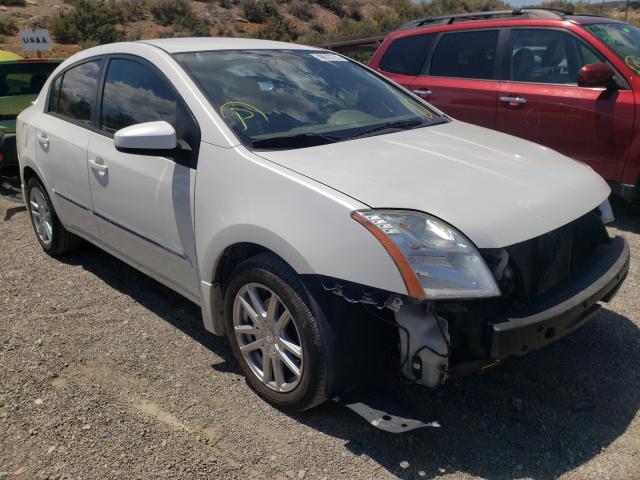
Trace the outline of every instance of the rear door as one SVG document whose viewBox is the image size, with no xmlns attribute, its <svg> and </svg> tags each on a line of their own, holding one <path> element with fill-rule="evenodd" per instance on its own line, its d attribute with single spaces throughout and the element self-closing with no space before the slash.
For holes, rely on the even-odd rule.
<svg viewBox="0 0 640 480">
<path fill-rule="evenodd" d="M 91 213 L 92 203 L 88 179 L 87 160 L 87 152 L 92 118 L 95 113 L 99 79 L 104 59 L 96 58 L 73 66 L 61 73 L 53 80 L 49 96 L 49 102 L 36 127 L 37 163 L 50 189 L 57 213 L 65 225 L 94 239 L 98 238 L 98 228 Z"/>
<path fill-rule="evenodd" d="M 89 178 L 95 213 L 103 242 L 116 253 L 156 275 L 158 279 L 194 301 L 198 298 L 193 215 L 193 196 L 196 174 L 195 169 L 199 144 L 199 129 L 190 112 L 164 75 L 152 65 L 136 57 L 110 57 L 104 76 L 100 110 L 97 121 L 98 130 L 90 135 L 88 148 Z M 191 153 L 178 158 L 126 153 L 116 150 L 113 137 L 117 130 L 131 125 L 164 119 L 175 128 L 179 142 L 191 149 Z"/>
<path fill-rule="evenodd" d="M 634 101 L 632 92 L 620 75 L 619 80 L 621 88 L 614 90 L 581 87 L 577 85 L 578 70 L 586 64 L 605 62 L 605 58 L 580 38 L 569 31 L 549 28 L 513 28 L 510 33 L 510 40 L 507 52 L 509 62 L 507 80 L 500 84 L 496 129 L 552 148 L 570 157 L 587 163 L 606 179 L 618 180 L 622 172 L 626 151 L 630 142 L 634 119 Z"/>
<path fill-rule="evenodd" d="M 442 33 L 426 62 L 423 74 L 414 81 L 411 88 L 414 92 L 449 115 L 459 120 L 490 128 L 495 128 L 495 121 L 498 83 L 498 43 L 501 32 L 497 29 L 485 29 Z"/>
</svg>

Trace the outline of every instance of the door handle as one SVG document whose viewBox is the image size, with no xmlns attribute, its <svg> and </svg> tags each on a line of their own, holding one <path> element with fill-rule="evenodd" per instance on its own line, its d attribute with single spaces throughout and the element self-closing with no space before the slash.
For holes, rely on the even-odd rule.
<svg viewBox="0 0 640 480">
<path fill-rule="evenodd" d="M 507 103 L 514 106 L 527 103 L 527 101 L 525 98 L 517 96 L 500 96 L 500 101 Z"/>
<path fill-rule="evenodd" d="M 102 173 L 106 173 L 108 171 L 108 167 L 107 166 L 102 159 L 98 157 L 94 160 L 90 158 L 88 162 L 91 169 L 98 172 Z"/>
<path fill-rule="evenodd" d="M 38 134 L 36 135 L 37 139 L 40 144 L 44 149 L 48 148 L 49 144 L 49 140 L 46 134 L 46 133 L 43 132 L 42 134 Z"/>
<path fill-rule="evenodd" d="M 415 94 L 419 96 L 422 96 L 431 97 L 433 94 L 432 90 L 426 89 L 416 89 L 412 91 Z"/>
</svg>

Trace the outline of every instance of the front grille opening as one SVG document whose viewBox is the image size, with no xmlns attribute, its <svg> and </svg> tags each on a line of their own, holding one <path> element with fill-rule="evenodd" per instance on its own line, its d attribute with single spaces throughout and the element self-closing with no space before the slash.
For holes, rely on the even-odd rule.
<svg viewBox="0 0 640 480">
<path fill-rule="evenodd" d="M 535 299 L 578 271 L 595 255 L 599 247 L 611 241 L 596 209 L 566 225 L 540 236 L 505 248 L 509 258 L 507 267 L 495 272 L 500 258 L 495 249 L 481 251 L 494 274 L 503 294 L 503 300 L 512 305 L 523 304 Z"/>
</svg>

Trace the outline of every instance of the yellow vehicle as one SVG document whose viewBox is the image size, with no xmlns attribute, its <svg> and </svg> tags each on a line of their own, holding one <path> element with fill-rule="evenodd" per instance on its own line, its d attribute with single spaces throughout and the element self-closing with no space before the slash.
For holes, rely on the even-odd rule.
<svg viewBox="0 0 640 480">
<path fill-rule="evenodd" d="M 17 165 L 17 160 L 15 140 L 16 122 L 17 115 L 35 100 L 50 73 L 58 66 L 61 61 L 56 59 L 23 58 L 11 52 L 5 51 L 0 51 L 0 168 Z"/>
</svg>

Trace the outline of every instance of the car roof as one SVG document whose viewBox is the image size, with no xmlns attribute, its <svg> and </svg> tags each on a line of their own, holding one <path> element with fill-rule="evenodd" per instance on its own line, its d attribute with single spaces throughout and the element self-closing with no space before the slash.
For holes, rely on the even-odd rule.
<svg viewBox="0 0 640 480">
<path fill-rule="evenodd" d="M 220 50 L 246 50 L 269 49 L 306 50 L 317 50 L 317 48 L 289 43 L 267 40 L 263 40 L 244 38 L 214 37 L 197 37 L 193 38 L 173 38 L 145 40 L 139 42 L 159 47 L 169 53 L 177 53 Z"/>
</svg>

